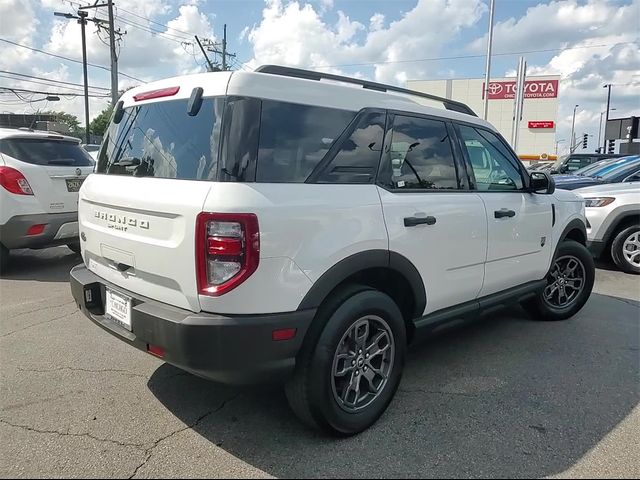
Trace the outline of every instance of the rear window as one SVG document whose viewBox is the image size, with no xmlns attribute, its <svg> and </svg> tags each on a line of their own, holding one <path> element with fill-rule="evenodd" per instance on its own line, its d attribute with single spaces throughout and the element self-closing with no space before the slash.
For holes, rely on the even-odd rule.
<svg viewBox="0 0 640 480">
<path fill-rule="evenodd" d="M 35 165 L 76 166 L 89 166 L 93 165 L 93 161 L 86 151 L 83 150 L 78 143 L 70 141 L 65 141 L 50 139 L 26 138 L 5 138 L 0 141 L 0 152 L 23 162 Z"/>
<path fill-rule="evenodd" d="M 97 173 L 147 177 L 170 178 L 193 180 L 215 180 L 217 175 L 218 153 L 224 98 L 219 97 L 205 99 L 198 114 L 194 116 L 187 115 L 188 100 L 184 99 L 159 102 L 128 108 L 119 124 L 111 124 L 105 137 L 98 158 Z"/>
</svg>

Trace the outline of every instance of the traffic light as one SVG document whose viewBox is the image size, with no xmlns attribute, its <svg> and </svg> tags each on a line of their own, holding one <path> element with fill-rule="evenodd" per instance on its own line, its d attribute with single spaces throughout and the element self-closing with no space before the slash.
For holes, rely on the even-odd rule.
<svg viewBox="0 0 640 480">
<path fill-rule="evenodd" d="M 588 134 L 584 133 L 586 134 L 583 134 L 583 138 L 582 147 L 583 149 L 587 149 L 588 139 Z"/>
<path fill-rule="evenodd" d="M 607 153 L 610 154 L 614 154 L 615 150 L 615 139 L 612 139 L 608 140 L 608 146 Z"/>
</svg>

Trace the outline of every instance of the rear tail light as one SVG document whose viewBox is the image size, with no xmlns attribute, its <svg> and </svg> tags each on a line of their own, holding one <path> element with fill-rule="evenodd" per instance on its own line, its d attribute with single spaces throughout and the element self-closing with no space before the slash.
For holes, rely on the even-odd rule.
<svg viewBox="0 0 640 480">
<path fill-rule="evenodd" d="M 259 227 L 256 215 L 252 214 L 236 214 L 202 213 L 197 217 L 196 228 L 196 265 L 199 294 L 211 296 L 220 296 L 238 286 L 254 273 L 258 266 L 259 260 Z"/>
<path fill-rule="evenodd" d="M 137 94 L 133 97 L 135 102 L 146 100 L 176 95 L 181 87 L 177 86 L 175 87 L 171 87 L 160 89 L 144 92 Z"/>
<path fill-rule="evenodd" d="M 21 172 L 11 167 L 5 166 L 0 166 L 0 185 L 11 193 L 21 195 L 33 195 L 33 190 L 24 176 Z"/>
</svg>

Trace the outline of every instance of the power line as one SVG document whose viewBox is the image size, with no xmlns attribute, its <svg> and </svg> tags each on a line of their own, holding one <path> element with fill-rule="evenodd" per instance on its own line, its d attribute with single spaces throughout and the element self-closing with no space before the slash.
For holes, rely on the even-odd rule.
<svg viewBox="0 0 640 480">
<path fill-rule="evenodd" d="M 450 60 L 481 58 L 485 58 L 486 54 L 479 54 L 477 55 L 466 55 L 442 57 L 435 57 L 407 60 L 369 62 L 345 64 L 325 65 L 312 65 L 306 68 L 326 68 L 343 67 L 366 66 L 385 64 L 414 63 L 427 61 Z M 631 44 L 635 44 L 638 40 L 634 41 L 628 42 L 622 42 L 611 44 L 590 45 L 553 49 L 545 49 L 514 52 L 498 53 L 494 53 L 493 56 L 506 56 L 528 54 L 535 53 L 558 52 L 577 49 L 595 48 Z"/>
<path fill-rule="evenodd" d="M 0 86 L 0 90 L 4 90 L 15 94 L 18 96 L 16 92 L 36 94 L 40 94 L 54 96 L 60 96 L 73 97 L 82 96 L 82 93 L 60 92 L 53 92 L 24 89 L 9 87 Z M 89 97 L 100 98 L 107 98 L 111 95 L 105 94 L 89 94 Z"/>
<path fill-rule="evenodd" d="M 152 34 L 153 35 L 158 35 L 162 36 L 167 40 L 173 41 L 177 43 L 180 43 L 188 40 L 190 38 L 188 37 L 179 36 L 151 28 L 121 17 L 117 17 L 119 22 L 132 27 Z"/>
<path fill-rule="evenodd" d="M 54 83 L 75 86 L 80 87 L 84 86 L 81 84 L 63 81 L 59 80 L 49 79 L 45 77 L 42 77 L 14 72 L 0 70 L 0 73 L 8 74 L 16 76 L 29 78 L 32 79 L 42 80 L 46 81 L 50 83 Z M 88 87 L 97 90 L 101 90 L 110 91 L 110 89 L 105 87 L 91 86 Z"/>
<path fill-rule="evenodd" d="M 21 44 L 2 38 L 0 38 L 0 41 L 43 54 L 53 57 L 62 59 L 73 63 L 82 64 L 82 61 L 75 59 L 56 54 L 32 47 Z M 141 79 L 135 77 L 119 71 L 119 75 L 144 83 L 145 81 Z M 108 71 L 110 71 L 110 68 L 103 66 L 90 63 L 87 63 L 87 65 L 92 67 L 97 68 Z"/>
<path fill-rule="evenodd" d="M 58 88 L 64 88 L 70 91 L 76 92 L 80 91 L 82 94 L 82 90 L 77 87 L 68 86 L 49 83 L 36 80 L 25 79 L 21 79 L 10 76 L 0 74 L 0 78 L 4 78 L 12 80 L 17 81 L 32 83 L 49 87 Z M 99 94 L 106 93 L 99 91 L 93 91 L 92 89 L 91 93 Z"/>
<path fill-rule="evenodd" d="M 194 34 L 190 32 L 186 32 L 172 27 L 170 27 L 166 24 L 159 22 L 135 13 L 120 7 L 118 7 L 118 11 L 119 10 L 137 18 L 151 22 L 160 26 L 166 27 L 166 28 L 183 34 L 190 39 Z"/>
</svg>

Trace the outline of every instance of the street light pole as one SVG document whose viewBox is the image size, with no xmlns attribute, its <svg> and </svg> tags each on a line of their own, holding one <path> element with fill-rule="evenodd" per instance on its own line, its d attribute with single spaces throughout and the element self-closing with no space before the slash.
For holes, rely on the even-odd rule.
<svg viewBox="0 0 640 480">
<path fill-rule="evenodd" d="M 558 147 L 559 143 L 563 142 L 566 140 L 562 139 L 555 142 L 555 153 L 557 156 L 558 152 Z"/>
<path fill-rule="evenodd" d="M 575 124 L 576 110 L 580 106 L 576 104 L 573 111 L 573 117 L 571 134 L 570 141 L 570 153 L 574 152 L 575 144 L 574 132 L 575 130 Z"/>
<path fill-rule="evenodd" d="M 608 88 L 607 101 L 606 114 L 605 133 L 606 131 L 606 126 L 608 122 L 609 118 L 610 103 L 611 95 L 611 90 L 612 84 L 607 84 L 602 87 L 604 88 Z M 605 138 L 604 144 L 604 149 L 606 149 L 606 143 L 607 139 Z"/>
</svg>

